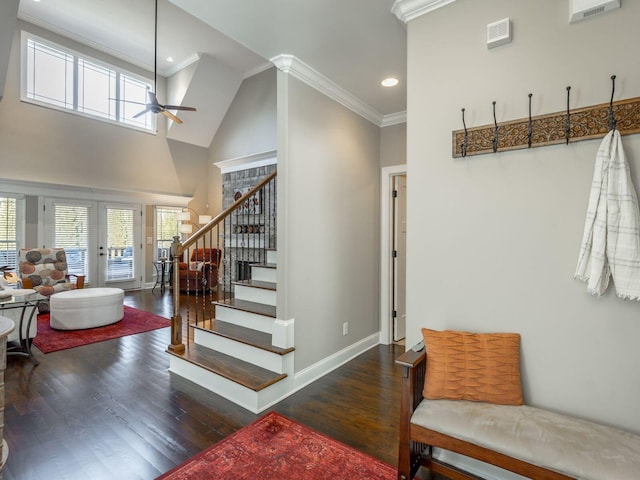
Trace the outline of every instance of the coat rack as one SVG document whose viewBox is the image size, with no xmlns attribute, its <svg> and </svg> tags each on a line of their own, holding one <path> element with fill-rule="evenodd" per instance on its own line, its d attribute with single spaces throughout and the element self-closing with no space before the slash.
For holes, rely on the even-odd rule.
<svg viewBox="0 0 640 480">
<path fill-rule="evenodd" d="M 623 135 L 640 133 L 640 97 L 614 102 L 615 75 L 611 77 L 612 83 L 611 102 L 572 110 L 569 109 L 570 92 L 571 86 L 567 87 L 567 111 L 531 117 L 531 102 L 532 94 L 528 94 L 529 102 L 529 117 L 498 124 L 495 114 L 495 106 L 496 102 L 492 102 L 494 123 L 467 129 L 464 117 L 465 109 L 462 109 L 463 130 L 452 131 L 453 140 L 452 145 L 453 157 L 462 157 L 513 150 L 580 141 L 602 137 L 614 127 Z"/>
</svg>

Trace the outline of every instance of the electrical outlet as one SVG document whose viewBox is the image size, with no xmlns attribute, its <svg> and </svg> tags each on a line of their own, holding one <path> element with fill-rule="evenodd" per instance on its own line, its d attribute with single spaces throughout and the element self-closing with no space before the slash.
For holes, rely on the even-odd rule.
<svg viewBox="0 0 640 480">
<path fill-rule="evenodd" d="M 348 334 L 348 322 L 344 322 L 343 325 L 343 336 L 349 335 Z"/>
</svg>

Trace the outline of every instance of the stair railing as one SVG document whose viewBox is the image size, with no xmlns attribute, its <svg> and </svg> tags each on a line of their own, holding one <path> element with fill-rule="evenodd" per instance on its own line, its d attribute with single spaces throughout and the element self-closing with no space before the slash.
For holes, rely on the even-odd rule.
<svg viewBox="0 0 640 480">
<path fill-rule="evenodd" d="M 203 226 L 182 243 L 177 235 L 171 247 L 171 278 L 173 302 L 173 315 L 171 319 L 171 342 L 167 349 L 178 354 L 184 353 L 182 311 L 186 314 L 188 326 L 193 324 L 206 329 L 215 318 L 215 303 L 228 301 L 233 298 L 233 283 L 248 279 L 251 264 L 266 263 L 266 251 L 276 246 L 276 181 L 277 171 L 274 171 L 247 192 L 235 199 L 234 203 Z M 180 282 L 180 263 L 186 263 L 193 272 Z M 186 305 L 181 305 L 181 290 L 183 286 L 186 293 Z M 188 333 L 187 342 L 191 341 Z"/>
</svg>

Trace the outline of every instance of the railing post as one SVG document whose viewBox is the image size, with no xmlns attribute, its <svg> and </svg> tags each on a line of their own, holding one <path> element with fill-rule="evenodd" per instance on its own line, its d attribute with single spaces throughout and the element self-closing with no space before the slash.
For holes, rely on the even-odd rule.
<svg viewBox="0 0 640 480">
<path fill-rule="evenodd" d="M 172 275 L 173 315 L 171 319 L 171 343 L 168 347 L 168 350 L 180 354 L 185 351 L 185 347 L 182 341 L 182 318 L 180 314 L 180 295 L 179 272 L 179 263 L 183 253 L 183 246 L 180 240 L 180 236 L 174 236 L 171 248 Z"/>
</svg>

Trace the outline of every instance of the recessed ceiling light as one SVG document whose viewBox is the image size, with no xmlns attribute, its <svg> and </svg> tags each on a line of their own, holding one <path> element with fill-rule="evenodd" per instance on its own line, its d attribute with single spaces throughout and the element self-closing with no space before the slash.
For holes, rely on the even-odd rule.
<svg viewBox="0 0 640 480">
<path fill-rule="evenodd" d="M 389 77 L 389 78 L 384 79 L 381 83 L 382 86 L 387 87 L 392 87 L 398 85 L 399 81 L 398 79 L 393 77 Z"/>
<path fill-rule="evenodd" d="M 172 63 L 170 62 L 174 62 L 174 59 L 170 56 L 166 58 L 166 61 Z"/>
</svg>

